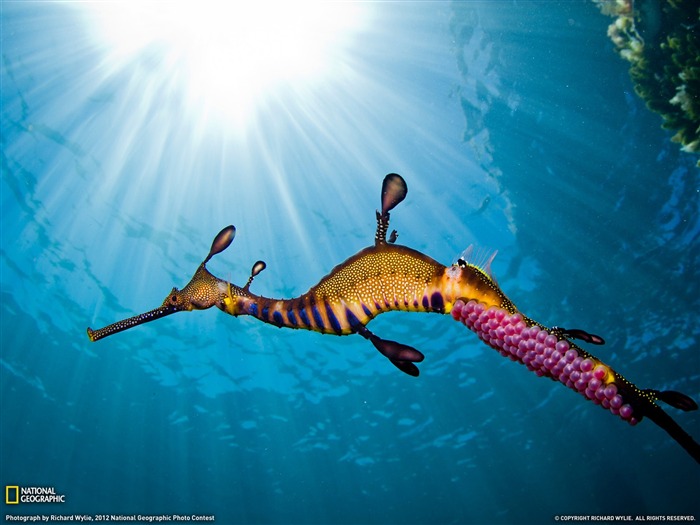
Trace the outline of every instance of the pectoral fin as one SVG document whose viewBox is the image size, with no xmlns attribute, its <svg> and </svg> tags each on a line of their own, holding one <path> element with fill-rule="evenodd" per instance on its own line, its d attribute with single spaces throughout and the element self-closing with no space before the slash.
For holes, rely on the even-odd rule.
<svg viewBox="0 0 700 525">
<path fill-rule="evenodd" d="M 650 391 L 655 395 L 656 398 L 675 408 L 685 411 L 692 411 L 698 409 L 698 405 L 693 399 L 686 395 L 676 391 L 659 391 L 654 390 Z"/>
<path fill-rule="evenodd" d="M 575 329 L 557 328 L 564 336 L 577 339 L 582 340 L 591 344 L 601 345 L 605 344 L 604 339 L 600 336 L 590 333 L 580 329 Z"/>
<path fill-rule="evenodd" d="M 403 372 L 414 377 L 419 376 L 419 370 L 414 363 L 423 361 L 425 356 L 419 351 L 409 346 L 394 341 L 382 339 L 369 331 L 366 327 L 362 326 L 357 332 L 370 341 L 380 353 L 389 359 L 391 363 Z"/>
</svg>

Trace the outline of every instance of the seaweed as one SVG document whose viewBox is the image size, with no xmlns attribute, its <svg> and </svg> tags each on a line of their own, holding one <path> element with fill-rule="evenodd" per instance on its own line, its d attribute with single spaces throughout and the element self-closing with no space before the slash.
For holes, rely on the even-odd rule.
<svg viewBox="0 0 700 525">
<path fill-rule="evenodd" d="M 630 74 L 636 93 L 645 101 L 648 108 L 657 113 L 663 118 L 662 127 L 675 132 L 671 140 L 682 145 L 682 150 L 691 153 L 700 153 L 700 11 L 695 0 L 594 0 L 604 14 L 615 17 L 615 21 L 608 27 L 608 34 L 620 56 L 630 63 Z"/>
</svg>

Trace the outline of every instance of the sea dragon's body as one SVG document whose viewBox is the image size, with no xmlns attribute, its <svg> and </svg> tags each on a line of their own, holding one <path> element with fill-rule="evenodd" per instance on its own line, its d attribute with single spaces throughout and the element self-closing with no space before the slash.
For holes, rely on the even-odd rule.
<svg viewBox="0 0 700 525">
<path fill-rule="evenodd" d="M 490 305 L 503 306 L 510 303 L 496 286 L 475 267 L 470 268 L 446 267 L 429 257 L 408 247 L 382 243 L 366 248 L 336 267 L 316 285 L 298 298 L 277 300 L 254 295 L 241 289 L 234 290 L 233 297 L 225 297 L 225 311 L 232 315 L 252 315 L 261 320 L 282 327 L 307 329 L 328 334 L 345 335 L 355 333 L 377 315 L 389 311 L 432 312 L 449 313 L 457 300 L 464 297 L 476 298 Z"/>
<path fill-rule="evenodd" d="M 233 316 L 250 315 L 275 326 L 309 330 L 336 335 L 360 334 L 367 339 L 398 368 L 410 375 L 419 375 L 415 363 L 423 360 L 423 354 L 410 346 L 379 338 L 365 327 L 377 314 L 390 311 L 431 312 L 448 314 L 471 329 L 487 344 L 505 356 L 521 363 L 537 374 L 559 381 L 632 424 L 647 417 L 663 428 L 700 464 L 700 446 L 655 401 L 660 400 L 683 410 L 697 410 L 697 404 L 687 396 L 675 391 L 641 390 L 601 361 L 572 342 L 573 337 L 594 344 L 603 344 L 602 338 L 578 329 L 548 328 L 521 314 L 500 289 L 486 268 L 460 260 L 454 265 L 446 266 L 411 248 L 394 244 L 396 232 L 386 239 L 390 210 L 405 198 L 407 188 L 402 178 L 394 173 L 385 178 L 382 193 L 382 213 L 377 212 L 377 229 L 374 245 L 364 249 L 337 266 L 316 285 L 297 298 L 275 299 L 253 294 L 249 289 L 254 277 L 265 268 L 265 262 L 256 261 L 246 286 L 240 287 L 215 277 L 205 267 L 209 259 L 229 246 L 235 234 L 234 226 L 225 227 L 215 238 L 209 254 L 186 287 L 181 290 L 174 288 L 159 308 L 95 331 L 88 328 L 88 335 L 92 341 L 175 312 L 216 307 Z"/>
</svg>

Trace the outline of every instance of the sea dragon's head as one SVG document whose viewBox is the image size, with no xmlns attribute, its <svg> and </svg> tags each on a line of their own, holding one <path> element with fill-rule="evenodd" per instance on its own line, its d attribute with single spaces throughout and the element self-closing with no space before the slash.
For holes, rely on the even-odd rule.
<svg viewBox="0 0 700 525">
<path fill-rule="evenodd" d="M 206 269 L 206 263 L 215 255 L 225 250 L 232 242 L 236 231 L 234 226 L 230 225 L 219 232 L 213 241 L 209 254 L 197 269 L 189 283 L 181 290 L 174 288 L 167 296 L 160 307 L 112 324 L 98 330 L 86 329 L 91 342 L 119 332 L 166 316 L 180 311 L 203 310 L 216 306 L 222 310 L 232 312 L 236 295 L 246 295 L 252 278 L 265 268 L 264 262 L 260 261 L 255 263 L 251 277 L 244 288 L 240 288 L 214 276 Z"/>
</svg>

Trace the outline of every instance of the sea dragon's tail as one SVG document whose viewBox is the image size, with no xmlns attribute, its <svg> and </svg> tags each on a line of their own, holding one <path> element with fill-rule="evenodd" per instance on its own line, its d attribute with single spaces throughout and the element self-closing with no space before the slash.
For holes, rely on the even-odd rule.
<svg viewBox="0 0 700 525">
<path fill-rule="evenodd" d="M 700 464 L 700 445 L 671 418 L 655 401 L 660 400 L 674 407 L 686 411 L 695 410 L 699 407 L 689 396 L 673 391 L 641 390 L 607 365 L 572 342 L 570 338 L 578 338 L 594 344 L 604 344 L 603 338 L 583 331 L 544 327 L 516 311 L 512 312 L 493 306 L 489 307 L 476 301 L 459 300 L 454 305 L 451 315 L 477 334 L 484 342 L 505 356 L 524 365 L 539 376 L 546 376 L 560 382 L 633 425 L 647 417 L 662 428 L 688 452 Z"/>
</svg>

